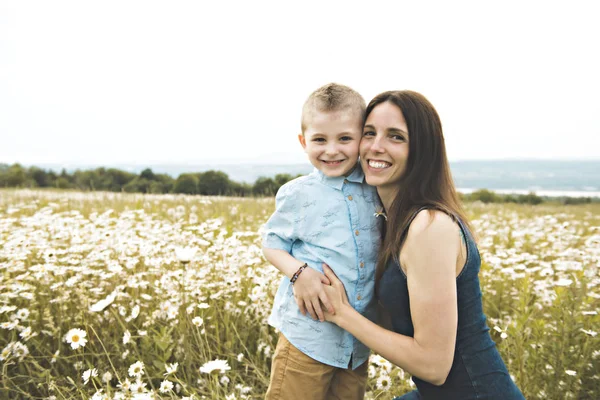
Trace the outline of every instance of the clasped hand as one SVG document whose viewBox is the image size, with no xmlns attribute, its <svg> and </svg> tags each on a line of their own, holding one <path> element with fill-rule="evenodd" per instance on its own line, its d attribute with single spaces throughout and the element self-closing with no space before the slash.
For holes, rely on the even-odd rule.
<svg viewBox="0 0 600 400">
<path fill-rule="evenodd" d="M 307 312 L 314 320 L 336 322 L 336 310 L 341 310 L 343 306 L 348 305 L 348 301 L 343 284 L 326 264 L 323 264 L 324 274 L 310 268 L 306 268 L 298 278 L 293 286 L 294 297 L 301 312 L 305 316 Z"/>
</svg>

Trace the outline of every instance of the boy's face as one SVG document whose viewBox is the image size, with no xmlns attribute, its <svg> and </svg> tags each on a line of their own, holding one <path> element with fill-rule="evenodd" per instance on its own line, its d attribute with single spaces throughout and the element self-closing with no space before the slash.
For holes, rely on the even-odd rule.
<svg viewBox="0 0 600 400">
<path fill-rule="evenodd" d="M 307 154 L 311 163 L 325 175 L 329 177 L 347 176 L 351 173 L 357 162 L 359 147 L 362 131 L 362 119 L 351 111 L 323 112 L 316 111 L 310 116 L 304 135 L 299 134 L 299 141 Z"/>
</svg>

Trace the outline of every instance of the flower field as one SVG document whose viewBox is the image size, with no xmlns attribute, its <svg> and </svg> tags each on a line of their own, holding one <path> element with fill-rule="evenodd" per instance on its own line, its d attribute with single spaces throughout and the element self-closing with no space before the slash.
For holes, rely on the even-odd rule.
<svg viewBox="0 0 600 400">
<path fill-rule="evenodd" d="M 98 399 L 263 399 L 268 382 L 270 362 L 277 335 L 266 323 L 280 275 L 261 255 L 259 229 L 274 209 L 274 199 L 253 199 L 188 196 L 17 190 L 0 190 L 0 398 L 69 399 L 93 398 Z M 549 205 L 530 206 L 469 203 L 467 209 L 479 237 L 480 251 L 484 262 L 480 276 L 490 331 L 511 373 L 527 399 L 600 399 L 600 204 L 573 206 Z M 409 375 L 374 354 L 370 360 L 367 398 L 390 399 L 411 390 Z"/>
</svg>

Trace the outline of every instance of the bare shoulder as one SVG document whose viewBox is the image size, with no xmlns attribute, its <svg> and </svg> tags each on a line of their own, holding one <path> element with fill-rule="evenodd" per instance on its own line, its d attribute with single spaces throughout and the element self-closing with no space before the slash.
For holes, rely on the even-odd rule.
<svg viewBox="0 0 600 400">
<path fill-rule="evenodd" d="M 408 230 L 407 241 L 427 237 L 434 237 L 437 239 L 449 239 L 457 235 L 459 228 L 457 222 L 452 219 L 448 214 L 438 210 L 425 209 L 420 211 L 413 220 Z"/>
<path fill-rule="evenodd" d="M 400 254 L 401 264 L 406 272 L 416 267 L 416 271 L 422 271 L 426 276 L 428 272 L 445 270 L 452 274 L 456 268 L 456 262 L 460 249 L 460 228 L 451 216 L 441 211 L 435 210 L 421 210 L 410 225 L 405 244 Z"/>
</svg>

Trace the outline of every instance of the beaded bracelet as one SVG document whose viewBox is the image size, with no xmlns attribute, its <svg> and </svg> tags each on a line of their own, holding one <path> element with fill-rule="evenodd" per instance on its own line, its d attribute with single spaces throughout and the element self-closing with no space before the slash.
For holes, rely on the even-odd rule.
<svg viewBox="0 0 600 400">
<path fill-rule="evenodd" d="M 290 281 L 292 284 L 293 285 L 300 275 L 304 269 L 308 267 L 308 263 L 304 263 L 294 274 L 290 280 Z"/>
</svg>

